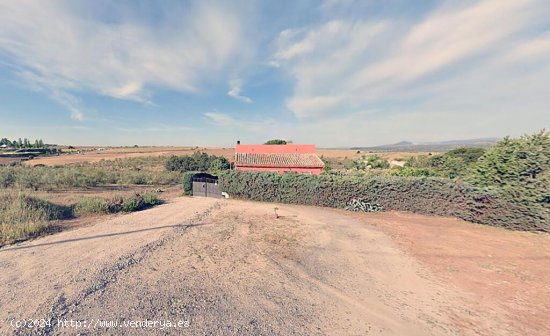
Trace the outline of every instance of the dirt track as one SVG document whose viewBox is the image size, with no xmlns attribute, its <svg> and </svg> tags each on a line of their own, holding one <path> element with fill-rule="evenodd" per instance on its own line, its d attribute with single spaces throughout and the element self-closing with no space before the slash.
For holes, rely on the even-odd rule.
<svg viewBox="0 0 550 336">
<path fill-rule="evenodd" d="M 476 305 L 476 289 L 446 284 L 428 260 L 421 264 L 399 241 L 397 245 L 383 229 L 389 218 L 399 219 L 400 214 L 360 215 L 333 209 L 280 205 L 280 219 L 273 219 L 273 204 L 194 198 L 179 198 L 172 202 L 143 212 L 118 217 L 0 250 L 0 334 L 115 334 L 214 334 L 282 334 L 398 335 L 517 334 L 518 329 L 504 315 L 501 319 L 489 314 L 492 302 L 486 298 L 484 305 Z M 170 329 L 125 327 L 100 328 L 97 321 L 188 321 L 188 327 Z M 28 319 L 53 319 L 52 325 L 36 329 L 13 329 L 10 321 Z M 75 320 L 95 324 L 77 329 L 58 325 L 56 320 Z M 522 328 L 532 334 L 544 334 L 548 324 Z M 416 216 L 407 223 L 440 220 L 434 217 Z"/>
</svg>

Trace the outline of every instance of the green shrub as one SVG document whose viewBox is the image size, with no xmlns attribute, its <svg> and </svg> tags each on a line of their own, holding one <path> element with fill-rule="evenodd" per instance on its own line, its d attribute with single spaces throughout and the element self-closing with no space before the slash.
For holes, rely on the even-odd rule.
<svg viewBox="0 0 550 336">
<path fill-rule="evenodd" d="M 217 172 L 230 169 L 230 163 L 226 158 L 222 156 L 209 155 L 206 153 L 196 152 L 190 156 L 171 156 L 166 163 L 165 167 L 167 171 L 177 171 L 181 172 L 196 171 L 204 172 L 209 171 Z"/>
<path fill-rule="evenodd" d="M 147 208 L 161 204 L 161 201 L 156 192 L 147 192 L 142 195 L 136 194 L 128 197 L 118 196 L 107 198 L 94 197 L 92 198 L 84 198 L 74 205 L 75 214 L 80 216 L 88 214 L 100 214 L 111 213 L 140 211 Z"/>
<path fill-rule="evenodd" d="M 518 139 L 506 138 L 487 150 L 475 164 L 473 171 L 468 180 L 475 185 L 482 187 L 491 188 L 507 194 L 519 204 L 525 207 L 529 207 L 550 217 L 550 133 L 542 131 L 536 134 L 524 136 Z"/>
<path fill-rule="evenodd" d="M 107 203 L 105 199 L 96 197 L 91 198 L 84 198 L 79 201 L 75 206 L 75 212 L 78 216 L 89 214 L 104 214 L 109 212 L 109 208 Z"/>
<path fill-rule="evenodd" d="M 143 195 L 137 193 L 131 196 L 126 198 L 122 198 L 122 202 L 121 209 L 122 211 L 127 212 L 140 211 L 145 209 L 156 205 L 161 204 L 161 200 L 159 199 L 157 194 L 153 192 L 148 192 Z"/>
<path fill-rule="evenodd" d="M 15 184 L 16 180 L 16 175 L 14 171 L 14 168 L 10 167 L 5 167 L 2 169 L 0 169 L 0 188 L 6 188 L 11 187 Z"/>
<path fill-rule="evenodd" d="M 313 176 L 309 175 L 230 171 L 220 175 L 219 183 L 221 190 L 227 192 L 232 197 L 264 201 L 344 208 L 351 199 L 360 198 L 372 203 L 380 204 L 384 209 L 406 211 L 456 217 L 473 222 L 521 230 L 550 231 L 549 218 L 525 205 L 516 203 L 504 194 L 494 191 L 478 188 L 463 182 L 441 178 L 381 176 L 363 177 L 355 177 L 328 175 Z"/>
<path fill-rule="evenodd" d="M 34 197 L 30 197 L 24 194 L 6 193 L 0 193 L 0 245 L 37 236 L 47 232 L 50 220 L 57 220 L 70 218 L 73 216 L 71 207 L 60 206 Z"/>
<path fill-rule="evenodd" d="M 433 169 L 423 168 L 415 168 L 407 166 L 403 167 L 395 167 L 390 170 L 390 175 L 394 176 L 409 177 L 432 177 L 437 176 L 437 174 Z"/>
<path fill-rule="evenodd" d="M 122 209 L 122 211 L 126 212 L 130 212 L 137 211 L 144 209 L 146 206 L 145 202 L 142 195 L 136 194 L 132 196 L 123 200 Z"/>
<path fill-rule="evenodd" d="M 371 155 L 367 157 L 366 158 L 366 163 L 367 167 L 374 169 L 386 169 L 390 167 L 390 165 L 388 161 L 382 157 L 378 155 Z"/>
<path fill-rule="evenodd" d="M 462 147 L 455 149 L 451 150 L 445 153 L 444 156 L 449 157 L 459 158 L 463 160 L 467 164 L 471 164 L 476 162 L 485 153 L 486 149 L 477 147 Z"/>
<path fill-rule="evenodd" d="M 146 205 L 149 206 L 153 206 L 160 205 L 162 202 L 157 193 L 155 192 L 147 192 L 143 194 L 143 199 Z"/>
<path fill-rule="evenodd" d="M 464 177 L 470 174 L 473 166 L 481 156 L 485 153 L 485 149 L 481 148 L 473 148 L 465 147 L 455 149 L 439 155 L 422 155 L 411 157 L 407 160 L 403 169 L 397 169 L 391 173 L 396 176 L 436 176 L 449 178 L 453 179 L 459 177 Z"/>
<path fill-rule="evenodd" d="M 165 168 L 169 171 L 180 171 L 184 172 L 189 171 L 193 171 L 198 169 L 198 166 L 194 159 L 190 156 L 175 156 L 175 155 L 170 157 L 166 164 Z"/>
</svg>

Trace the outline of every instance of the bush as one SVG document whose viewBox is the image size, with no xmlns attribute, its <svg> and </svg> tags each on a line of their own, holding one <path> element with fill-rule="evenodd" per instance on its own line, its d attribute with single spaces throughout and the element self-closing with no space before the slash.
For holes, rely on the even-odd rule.
<svg viewBox="0 0 550 336">
<path fill-rule="evenodd" d="M 101 198 L 94 197 L 92 198 L 85 198 L 80 200 L 75 206 L 75 212 L 78 216 L 89 214 L 104 214 L 109 212 L 109 208 L 106 200 Z"/>
<path fill-rule="evenodd" d="M 352 161 L 349 168 L 352 168 L 357 170 L 380 169 L 386 169 L 390 167 L 390 165 L 388 161 L 382 157 L 378 155 L 371 155 L 367 156 L 362 154 L 361 158 Z"/>
<path fill-rule="evenodd" d="M 227 192 L 233 197 L 264 201 L 344 208 L 349 201 L 355 198 L 360 198 L 366 201 L 379 204 L 386 210 L 410 211 L 418 213 L 457 217 L 472 222 L 521 230 L 550 231 L 549 218 L 525 205 L 513 203 L 513 200 L 498 192 L 474 187 L 466 183 L 440 178 L 375 176 L 364 178 L 328 175 L 313 176 L 309 175 L 267 173 L 255 172 L 229 171 L 220 175 L 219 183 L 221 190 Z"/>
<path fill-rule="evenodd" d="M 14 171 L 14 168 L 10 167 L 5 167 L 2 169 L 0 169 L 0 188 L 7 188 L 11 187 L 15 184 L 16 180 L 16 175 Z"/>
<path fill-rule="evenodd" d="M 378 155 L 371 155 L 367 157 L 366 161 L 367 167 L 369 167 L 373 169 L 386 169 L 390 167 L 390 165 L 388 161 L 382 157 Z"/>
<path fill-rule="evenodd" d="M 475 163 L 485 153 L 486 149 L 477 147 L 463 147 L 451 150 L 445 153 L 444 156 L 458 158 L 462 159 L 465 163 L 470 164 Z"/>
<path fill-rule="evenodd" d="M 165 168 L 169 171 L 177 171 L 181 172 L 196 171 L 204 172 L 209 171 L 217 172 L 230 169 L 230 163 L 226 158 L 222 156 L 209 155 L 206 153 L 196 152 L 191 156 L 171 156 L 166 163 Z"/>
<path fill-rule="evenodd" d="M 469 179 L 474 185 L 494 189 L 507 194 L 519 204 L 525 207 L 529 207 L 550 217 L 550 134 L 544 131 L 535 134 L 524 136 L 518 139 L 512 139 L 506 138 L 487 150 L 478 160 Z"/>
<path fill-rule="evenodd" d="M 424 168 L 415 168 L 406 166 L 404 167 L 395 167 L 390 170 L 390 175 L 394 176 L 409 177 L 428 177 L 433 176 L 431 177 L 437 176 L 436 172 L 432 169 Z"/>
<path fill-rule="evenodd" d="M 198 170 L 198 166 L 194 159 L 190 156 L 176 156 L 174 155 L 170 157 L 165 166 L 166 170 L 171 171 L 183 171 L 181 172 L 190 171 Z"/>
<path fill-rule="evenodd" d="M 422 155 L 411 157 L 407 160 L 403 169 L 397 169 L 391 174 L 397 176 L 436 176 L 449 178 L 453 179 L 459 177 L 464 177 L 470 174 L 473 166 L 486 150 L 482 148 L 471 148 L 465 147 L 452 150 L 444 154 L 436 155 Z"/>
<path fill-rule="evenodd" d="M 145 208 L 146 204 L 143 197 L 139 194 L 135 194 L 135 195 L 123 200 L 122 207 L 122 211 L 127 212 L 132 212 L 141 210 Z"/>
<path fill-rule="evenodd" d="M 147 192 L 143 194 L 143 199 L 146 205 L 149 206 L 153 206 L 160 205 L 162 202 L 157 193 L 155 192 Z"/>
<path fill-rule="evenodd" d="M 0 245 L 34 237 L 47 232 L 49 226 L 47 221 L 54 220 L 66 219 L 73 217 L 71 207 L 60 206 L 34 197 L 30 197 L 24 194 L 2 193 L 0 196 Z"/>
<path fill-rule="evenodd" d="M 74 206 L 75 212 L 77 215 L 98 214 L 139 211 L 154 206 L 158 205 L 162 202 L 158 197 L 157 193 L 153 192 L 147 192 L 142 195 L 136 194 L 129 197 L 117 196 L 110 198 L 101 198 L 97 197 L 91 198 L 85 198 L 80 201 Z"/>
</svg>

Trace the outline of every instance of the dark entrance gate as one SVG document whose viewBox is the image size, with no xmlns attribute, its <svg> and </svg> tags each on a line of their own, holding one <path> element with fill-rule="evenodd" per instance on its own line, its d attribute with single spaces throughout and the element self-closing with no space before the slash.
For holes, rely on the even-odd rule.
<svg viewBox="0 0 550 336">
<path fill-rule="evenodd" d="M 217 177 L 209 174 L 204 173 L 202 174 L 198 174 L 193 177 L 193 196 L 211 197 L 220 198 L 222 197 L 219 189 Z"/>
</svg>

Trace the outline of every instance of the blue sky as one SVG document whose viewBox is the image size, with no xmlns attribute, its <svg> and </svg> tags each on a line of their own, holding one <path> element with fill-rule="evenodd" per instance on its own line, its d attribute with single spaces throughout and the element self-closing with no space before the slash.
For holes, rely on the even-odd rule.
<svg viewBox="0 0 550 336">
<path fill-rule="evenodd" d="M 247 143 L 263 142 L 270 138 L 283 138 L 302 143 L 315 143 L 322 147 L 376 145 L 406 140 L 428 141 L 521 135 L 550 127 L 550 1 L 540 0 L 444 1 L 371 1 L 367 0 L 285 1 L 27 1 L 0 0 L 0 137 L 43 138 L 46 142 L 81 145 L 184 145 L 231 146 L 237 139 Z"/>
</svg>

